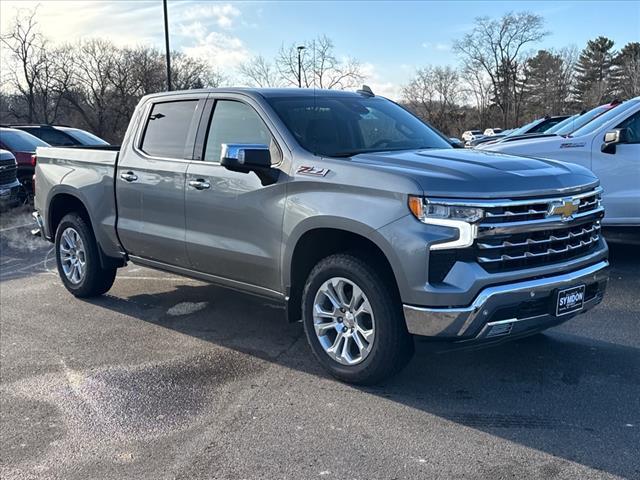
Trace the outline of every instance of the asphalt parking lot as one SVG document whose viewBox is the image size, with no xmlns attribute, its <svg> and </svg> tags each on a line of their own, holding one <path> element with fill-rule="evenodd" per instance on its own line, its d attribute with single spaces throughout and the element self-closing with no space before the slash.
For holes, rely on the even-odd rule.
<svg viewBox="0 0 640 480">
<path fill-rule="evenodd" d="M 262 301 L 192 280 L 133 266 L 120 271 L 113 289 L 105 296 L 88 302 L 72 298 L 58 281 L 50 243 L 28 236 L 28 212 L 2 213 L 0 273 L 1 478 L 120 479 L 307 479 L 572 478 L 640 478 L 640 257 L 638 247 L 613 246 L 611 280 L 606 298 L 598 308 L 544 334 L 486 350 L 436 352 L 430 344 L 418 343 L 416 356 L 407 369 L 387 384 L 373 388 L 357 388 L 334 381 L 319 368 L 306 345 L 300 324 L 286 324 L 277 308 Z"/>
</svg>

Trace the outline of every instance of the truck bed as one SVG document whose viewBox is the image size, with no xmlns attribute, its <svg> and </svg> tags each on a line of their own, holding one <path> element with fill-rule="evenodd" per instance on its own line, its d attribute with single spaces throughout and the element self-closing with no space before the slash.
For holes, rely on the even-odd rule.
<svg viewBox="0 0 640 480">
<path fill-rule="evenodd" d="M 35 206 L 38 211 L 45 212 L 52 198 L 74 197 L 82 202 L 90 216 L 95 235 L 103 249 L 113 251 L 104 251 L 108 255 L 118 256 L 120 251 L 115 228 L 117 218 L 114 185 L 114 175 L 120 148 L 119 146 L 101 146 L 89 147 L 39 147 L 36 152 L 37 160 L 35 174 L 36 189 Z M 45 232 L 46 237 L 51 237 L 53 233 L 49 227 Z M 46 199 L 38 192 L 46 192 Z"/>
</svg>

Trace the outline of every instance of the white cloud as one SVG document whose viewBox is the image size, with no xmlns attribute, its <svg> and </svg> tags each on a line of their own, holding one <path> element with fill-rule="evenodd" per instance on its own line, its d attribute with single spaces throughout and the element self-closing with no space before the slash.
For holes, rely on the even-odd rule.
<svg viewBox="0 0 640 480">
<path fill-rule="evenodd" d="M 67 1 L 1 1 L 0 6 L 1 29 L 3 34 L 11 27 L 17 10 L 26 12 L 37 7 L 37 25 L 43 35 L 54 43 L 74 42 L 81 38 L 96 37 L 108 39 L 120 46 L 154 43 L 154 40 L 162 35 L 162 4 L 155 2 L 113 2 L 103 1 L 89 2 Z M 158 18 L 158 22 L 150 22 L 149 18 Z"/>
<path fill-rule="evenodd" d="M 238 64 L 248 60 L 251 56 L 241 39 L 229 33 L 216 30 L 230 30 L 238 20 L 243 27 L 246 23 L 241 19 L 242 13 L 235 5 L 227 4 L 213 4 L 197 5 L 176 11 L 173 18 L 178 23 L 176 44 L 187 54 L 205 60 L 217 68 L 227 71 L 235 69 Z"/>
<path fill-rule="evenodd" d="M 195 41 L 190 45 L 184 43 L 182 50 L 188 55 L 200 58 L 208 62 L 217 68 L 227 71 L 234 68 L 239 64 L 248 60 L 251 55 L 240 39 L 218 32 L 213 31 L 203 35 L 199 35 L 194 38 Z"/>
<path fill-rule="evenodd" d="M 151 45 L 164 50 L 164 33 L 162 3 L 158 1 L 100 1 L 90 2 L 68 1 L 19 1 L 1 0 L 0 5 L 0 27 L 3 34 L 11 27 L 17 10 L 30 10 L 37 7 L 37 18 L 38 27 L 45 37 L 55 44 L 71 42 L 91 38 L 106 38 L 120 46 Z M 235 26 L 236 22 L 242 23 L 242 11 L 230 4 L 207 4 L 195 5 L 169 1 L 169 17 L 172 49 L 179 50 L 207 61 L 215 67 L 233 70 L 240 63 L 252 57 L 242 41 L 226 30 Z M 3 47 L 0 54 L 3 58 L 6 52 Z"/>
<path fill-rule="evenodd" d="M 241 11 L 232 4 L 226 3 L 228 4 L 217 4 L 197 6 L 187 9 L 183 15 L 185 20 L 202 19 L 214 19 L 216 23 L 220 28 L 229 29 L 233 26 L 234 20 L 241 16 Z"/>
<path fill-rule="evenodd" d="M 361 65 L 364 78 L 363 82 L 371 88 L 374 94 L 386 97 L 392 100 L 399 100 L 401 97 L 401 87 L 398 82 L 393 82 L 388 79 L 383 78 L 378 71 L 378 69 L 373 63 L 365 63 Z"/>
</svg>

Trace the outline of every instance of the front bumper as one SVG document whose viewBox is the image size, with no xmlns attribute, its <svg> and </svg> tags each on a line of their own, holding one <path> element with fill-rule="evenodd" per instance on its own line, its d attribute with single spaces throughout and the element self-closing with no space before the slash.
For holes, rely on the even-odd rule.
<svg viewBox="0 0 640 480">
<path fill-rule="evenodd" d="M 490 339 L 509 335 L 524 334 L 556 325 L 590 309 L 601 302 L 608 280 L 608 261 L 604 260 L 594 264 L 569 273 L 502 285 L 487 287 L 480 292 L 470 306 L 459 308 L 433 308 L 409 305 L 404 305 L 405 320 L 409 332 L 416 335 L 459 341 Z M 555 316 L 555 294 L 557 290 L 581 284 L 585 285 L 584 307 L 579 311 L 560 316 Z"/>
<path fill-rule="evenodd" d="M 19 204 L 19 193 L 21 186 L 17 180 L 10 184 L 0 186 L 0 209 L 5 210 L 3 209 L 12 208 Z"/>
</svg>

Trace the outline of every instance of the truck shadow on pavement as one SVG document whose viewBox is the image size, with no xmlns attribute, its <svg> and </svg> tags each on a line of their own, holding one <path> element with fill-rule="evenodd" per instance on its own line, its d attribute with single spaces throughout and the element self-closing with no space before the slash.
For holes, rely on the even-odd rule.
<svg viewBox="0 0 640 480">
<path fill-rule="evenodd" d="M 365 393 L 382 397 L 454 423 L 491 434 L 564 459 L 617 475 L 637 478 L 640 474 L 637 451 L 640 440 L 640 350 L 552 330 L 547 333 L 484 349 L 443 351 L 427 342 L 416 342 L 416 357 L 400 375 L 380 386 L 358 388 Z M 300 324 L 286 324 L 281 311 L 262 300 L 208 285 L 177 285 L 172 290 L 154 294 L 137 294 L 124 299 L 110 294 L 91 303 L 227 348 L 294 370 L 326 378 L 306 345 Z M 172 306 L 194 304 L 207 301 L 206 306 L 197 312 L 177 316 L 169 313 Z M 607 315 L 605 305 L 589 315 Z"/>
</svg>

